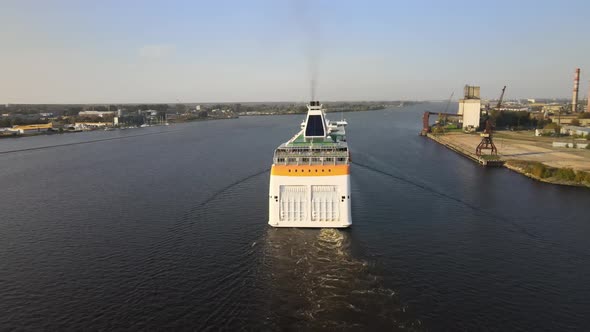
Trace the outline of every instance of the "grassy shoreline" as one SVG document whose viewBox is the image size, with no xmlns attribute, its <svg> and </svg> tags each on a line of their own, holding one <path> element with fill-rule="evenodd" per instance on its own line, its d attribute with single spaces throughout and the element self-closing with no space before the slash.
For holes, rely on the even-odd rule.
<svg viewBox="0 0 590 332">
<path fill-rule="evenodd" d="M 516 160 L 512 159 L 510 160 L 506 160 L 504 166 L 509 169 L 541 182 L 562 185 L 586 187 L 590 188 L 590 172 L 576 171 L 570 168 L 561 168 L 551 167 L 537 161 Z"/>
</svg>

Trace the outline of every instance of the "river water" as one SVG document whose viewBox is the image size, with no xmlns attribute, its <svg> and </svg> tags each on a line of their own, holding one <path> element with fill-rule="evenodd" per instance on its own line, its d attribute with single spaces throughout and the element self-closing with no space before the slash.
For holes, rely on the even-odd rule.
<svg viewBox="0 0 590 332">
<path fill-rule="evenodd" d="M 106 132 L 95 132 L 0 140 L 0 325 L 2 329 L 50 330 L 167 329 L 196 330 L 278 330 L 480 330 L 587 330 L 590 326 L 590 190 L 539 183 L 505 169 L 486 169 L 418 135 L 423 110 L 440 111 L 444 104 L 424 104 L 388 110 L 343 114 L 349 122 L 348 135 L 354 164 L 351 169 L 353 227 L 347 230 L 274 229 L 267 226 L 267 189 L 273 149 L 296 133 L 302 115 L 255 117 Z"/>
</svg>

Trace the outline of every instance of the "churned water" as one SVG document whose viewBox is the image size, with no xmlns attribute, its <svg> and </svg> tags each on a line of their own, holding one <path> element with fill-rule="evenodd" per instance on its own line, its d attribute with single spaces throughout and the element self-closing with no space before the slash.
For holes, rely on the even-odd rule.
<svg viewBox="0 0 590 332">
<path fill-rule="evenodd" d="M 114 329 L 249 330 L 519 330 L 587 330 L 590 325 L 590 190 L 541 184 L 504 169 L 485 169 L 418 135 L 423 109 L 438 110 L 446 105 L 423 104 L 390 110 L 346 114 L 353 164 L 351 170 L 353 227 L 347 230 L 274 229 L 267 226 L 267 189 L 273 149 L 295 133 L 303 116 L 250 117 L 139 129 L 0 140 L 0 325 L 3 329 L 50 330 Z"/>
</svg>

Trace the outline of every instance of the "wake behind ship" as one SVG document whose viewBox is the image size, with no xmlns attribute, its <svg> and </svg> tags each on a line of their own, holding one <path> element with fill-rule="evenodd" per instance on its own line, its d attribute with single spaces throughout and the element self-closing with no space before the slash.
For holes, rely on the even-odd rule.
<svg viewBox="0 0 590 332">
<path fill-rule="evenodd" d="M 271 170 L 269 194 L 269 224 L 274 227 L 305 227 L 328 228 L 343 228 L 351 226 L 351 211 L 349 170 L 350 156 L 345 134 L 346 121 L 331 122 L 326 118 L 323 106 L 317 101 L 311 101 L 308 106 L 308 112 L 305 120 L 301 125 L 301 130 L 287 142 L 280 145 L 274 152 L 273 163 Z"/>
</svg>

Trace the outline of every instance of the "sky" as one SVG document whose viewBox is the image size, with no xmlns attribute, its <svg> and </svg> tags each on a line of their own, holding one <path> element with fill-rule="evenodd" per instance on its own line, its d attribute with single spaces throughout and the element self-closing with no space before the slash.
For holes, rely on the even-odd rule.
<svg viewBox="0 0 590 332">
<path fill-rule="evenodd" d="M 582 68 L 580 98 L 587 96 L 590 76 L 590 1 L 503 1 L 449 1 L 245 0 L 190 1 L 110 0 L 0 0 L 0 103 L 162 103 L 195 102 L 307 101 L 312 97 L 311 80 L 315 82 L 315 98 L 324 101 L 349 100 L 442 100 L 461 95 L 464 84 L 480 85 L 482 97 L 497 98 L 503 85 L 507 85 L 506 98 L 571 98 L 575 67 Z"/>
</svg>

